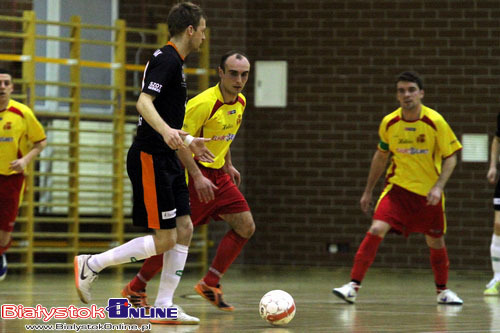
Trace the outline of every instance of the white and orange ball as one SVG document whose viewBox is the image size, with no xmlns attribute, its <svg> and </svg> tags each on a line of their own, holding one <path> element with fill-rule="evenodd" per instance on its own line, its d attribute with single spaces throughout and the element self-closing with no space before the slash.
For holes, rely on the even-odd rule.
<svg viewBox="0 0 500 333">
<path fill-rule="evenodd" d="M 294 300 L 290 294 L 282 290 L 272 290 L 265 294 L 262 298 L 260 302 L 259 307 L 260 316 L 265 320 L 270 323 L 274 325 L 284 325 L 288 323 L 293 319 L 296 312 L 296 308 Z"/>
</svg>

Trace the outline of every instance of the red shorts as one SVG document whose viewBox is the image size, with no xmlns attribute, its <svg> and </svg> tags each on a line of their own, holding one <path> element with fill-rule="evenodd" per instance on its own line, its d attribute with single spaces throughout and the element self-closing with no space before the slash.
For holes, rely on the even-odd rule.
<svg viewBox="0 0 500 333">
<path fill-rule="evenodd" d="M 21 192 L 23 188 L 24 178 L 24 174 L 16 174 L 7 176 L 5 175 L 0 175 L 0 230 L 7 232 L 12 232 L 14 228 L 14 224 L 17 216 L 21 197 Z"/>
<path fill-rule="evenodd" d="M 444 201 L 442 197 L 440 202 L 434 206 L 428 206 L 426 197 L 416 194 L 398 186 L 392 184 L 392 188 L 387 192 L 383 193 L 374 213 L 373 219 L 383 221 L 391 225 L 393 231 L 404 234 L 405 237 L 412 233 L 422 233 L 434 237 L 440 237 L 446 232 L 446 220 L 444 212 Z"/>
<path fill-rule="evenodd" d="M 208 223 L 212 217 L 215 220 L 223 220 L 219 215 L 238 213 L 250 210 L 247 202 L 238 188 L 232 181 L 229 175 L 220 169 L 211 169 L 198 165 L 203 175 L 214 183 L 218 188 L 214 191 L 215 199 L 207 203 L 203 203 L 199 201 L 198 195 L 194 187 L 194 182 L 190 175 L 188 185 L 189 190 L 191 207 L 191 217 L 194 226 L 202 225 Z"/>
</svg>

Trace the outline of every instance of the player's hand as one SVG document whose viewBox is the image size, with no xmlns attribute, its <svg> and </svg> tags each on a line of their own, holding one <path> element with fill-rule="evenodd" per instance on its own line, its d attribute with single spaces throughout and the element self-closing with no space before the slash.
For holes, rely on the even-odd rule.
<svg viewBox="0 0 500 333">
<path fill-rule="evenodd" d="M 187 135 L 187 133 L 181 130 L 173 129 L 169 127 L 168 126 L 166 130 L 162 135 L 165 142 L 172 150 L 176 150 L 183 145 L 183 141 L 180 135 L 183 134 L 183 135 Z"/>
<path fill-rule="evenodd" d="M 442 190 L 441 188 L 437 186 L 433 186 L 427 195 L 427 205 L 431 205 L 432 206 L 436 205 L 440 202 L 442 194 Z"/>
<path fill-rule="evenodd" d="M 190 149 L 194 154 L 197 159 L 203 162 L 210 163 L 214 162 L 214 154 L 205 146 L 205 142 L 207 142 L 211 140 L 212 139 L 206 138 L 202 138 L 196 137 L 194 139 L 189 146 Z"/>
<path fill-rule="evenodd" d="M 241 175 L 239 171 L 232 165 L 227 166 L 227 164 L 224 168 L 224 171 L 230 176 L 233 183 L 234 183 L 238 188 L 241 182 Z"/>
<path fill-rule="evenodd" d="M 203 176 L 200 177 L 194 180 L 194 186 L 198 196 L 199 200 L 203 203 L 207 203 L 210 201 L 215 199 L 214 189 L 215 191 L 219 188 L 213 184 L 211 180 Z"/>
<path fill-rule="evenodd" d="M 19 173 L 23 172 L 27 164 L 25 160 L 22 158 L 21 158 L 10 162 L 10 164 L 9 168 L 14 171 Z"/>
<path fill-rule="evenodd" d="M 487 180 L 488 178 L 489 183 L 494 184 L 498 181 L 498 176 L 497 169 L 495 168 L 490 168 L 488 171 L 487 176 Z"/>
<path fill-rule="evenodd" d="M 364 192 L 360 200 L 360 205 L 361 209 L 365 214 L 369 216 L 372 210 L 372 193 L 370 192 Z"/>
</svg>

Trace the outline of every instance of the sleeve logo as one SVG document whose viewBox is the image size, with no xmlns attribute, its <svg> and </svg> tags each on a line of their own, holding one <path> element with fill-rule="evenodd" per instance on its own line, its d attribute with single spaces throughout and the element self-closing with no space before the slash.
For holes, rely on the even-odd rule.
<svg viewBox="0 0 500 333">
<path fill-rule="evenodd" d="M 154 82 L 150 82 L 148 88 L 150 90 L 155 91 L 159 93 L 161 92 L 162 85 L 158 83 Z"/>
</svg>

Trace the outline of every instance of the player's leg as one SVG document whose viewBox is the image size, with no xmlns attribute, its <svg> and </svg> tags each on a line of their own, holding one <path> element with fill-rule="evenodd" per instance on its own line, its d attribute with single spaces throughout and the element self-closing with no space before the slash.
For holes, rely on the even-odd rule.
<svg viewBox="0 0 500 333">
<path fill-rule="evenodd" d="M 183 273 L 193 232 L 193 226 L 190 215 L 190 201 L 189 192 L 186 183 L 184 172 L 181 172 L 176 175 L 171 176 L 172 189 L 175 194 L 175 203 L 177 211 L 177 216 L 176 220 L 177 226 L 177 244 L 170 250 L 164 253 L 163 258 L 163 265 L 157 297 L 155 303 L 155 307 L 176 307 L 178 316 L 176 320 L 151 320 L 150 322 L 156 324 L 179 324 L 184 325 L 197 324 L 201 321 L 197 318 L 189 315 L 178 305 L 173 304 L 173 296 Z"/>
<path fill-rule="evenodd" d="M 255 230 L 255 224 L 252 215 L 250 211 L 230 214 L 221 214 L 220 217 L 232 227 L 226 234 L 220 242 L 214 258 L 208 271 L 204 277 L 194 288 L 199 294 L 221 310 L 226 311 L 234 311 L 234 306 L 224 302 L 222 288 L 219 283 L 221 278 L 237 257 L 248 240 L 253 234 Z"/>
<path fill-rule="evenodd" d="M 7 263 L 6 252 L 9 248 L 12 242 L 11 234 L 14 228 L 15 221 L 18 213 L 18 209 L 21 202 L 24 186 L 24 174 L 16 174 L 8 176 L 0 175 L 0 281 L 6 278 L 7 272 Z"/>
<path fill-rule="evenodd" d="M 224 274 L 237 257 L 248 240 L 253 234 L 255 230 L 255 225 L 252 214 L 249 210 L 244 212 L 229 214 L 220 214 L 221 218 L 229 224 L 232 229 L 228 231 L 219 243 L 216 254 L 208 271 L 203 280 L 208 286 L 216 287 Z"/>
<path fill-rule="evenodd" d="M 379 220 L 373 220 L 372 224 L 369 229 L 359 247 L 354 259 L 354 263 L 351 272 L 351 281 L 341 287 L 332 289 L 332 292 L 337 296 L 349 303 L 354 303 L 359 289 L 366 273 L 373 262 L 375 258 L 380 244 L 387 233 L 392 227 L 386 222 Z"/>
<path fill-rule="evenodd" d="M 173 296 L 181 278 L 188 254 L 188 250 L 192 236 L 193 228 L 189 214 L 177 217 L 178 240 L 176 245 L 170 250 L 163 254 L 163 266 L 159 288 L 157 297 L 155 301 L 155 306 L 171 307 L 173 303 Z"/>
<path fill-rule="evenodd" d="M 0 281 L 4 280 L 7 274 L 7 261 L 5 253 L 10 246 L 12 241 L 11 234 L 11 232 L 7 232 L 2 230 L 0 230 Z"/>
<path fill-rule="evenodd" d="M 255 230 L 255 224 L 247 202 L 243 195 L 238 188 L 232 181 L 229 175 L 221 170 L 216 170 L 212 175 L 206 174 L 218 188 L 215 194 L 215 205 L 209 207 L 216 207 L 214 214 L 216 219 L 221 219 L 227 222 L 231 228 L 222 239 L 219 244 L 214 258 L 208 271 L 202 280 L 195 286 L 195 291 L 222 311 L 233 311 L 235 307 L 223 301 L 223 293 L 219 283 L 220 279 L 240 253 L 242 249 Z M 197 225 L 206 218 L 204 215 L 199 213 L 200 209 L 203 205 L 198 206 L 193 204 L 192 208 L 193 212 L 193 223 Z"/>
<path fill-rule="evenodd" d="M 83 303 L 88 303 L 91 299 L 91 286 L 100 271 L 109 266 L 138 261 L 157 254 L 157 251 L 165 251 L 173 247 L 176 242 L 176 230 L 175 229 L 157 230 L 154 236 L 149 235 L 133 239 L 124 244 L 99 254 L 91 255 L 82 255 L 76 256 L 74 260 L 75 282 L 78 294 Z"/>
<path fill-rule="evenodd" d="M 484 295 L 489 296 L 496 296 L 500 294 L 500 198 L 498 198 L 498 205 L 495 201 L 494 230 L 490 246 L 490 254 L 493 273 L 493 277 L 490 282 L 486 285 L 486 289 L 484 291 Z M 497 199 L 495 192 L 495 200 Z"/>
<path fill-rule="evenodd" d="M 437 237 L 433 237 L 429 235 L 425 235 L 426 242 L 430 250 L 430 260 L 435 280 L 437 295 L 437 301 L 439 304 L 454 305 L 462 305 L 463 301 L 454 292 L 447 288 L 448 275 L 449 269 L 449 261 L 446 247 L 444 239 L 444 236 Z"/>
<path fill-rule="evenodd" d="M 188 315 L 181 307 L 173 303 L 173 296 L 182 276 L 184 269 L 192 236 L 193 228 L 191 220 L 189 215 L 186 215 L 177 217 L 178 239 L 177 244 L 170 250 L 163 254 L 163 264 L 158 292 L 155 302 L 155 307 L 172 307 L 177 308 L 177 317 L 175 320 L 165 319 L 151 319 L 150 323 L 167 325 L 171 324 L 178 325 L 192 325 L 199 324 L 200 320 L 196 317 Z"/>
</svg>

